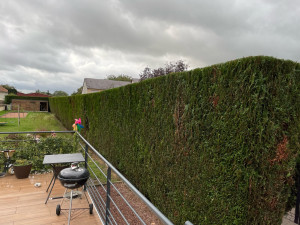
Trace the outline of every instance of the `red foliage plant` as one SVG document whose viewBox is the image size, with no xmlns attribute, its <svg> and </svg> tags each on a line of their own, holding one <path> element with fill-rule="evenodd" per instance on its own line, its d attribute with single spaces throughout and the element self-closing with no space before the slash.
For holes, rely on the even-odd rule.
<svg viewBox="0 0 300 225">
<path fill-rule="evenodd" d="M 288 151 L 287 147 L 288 141 L 287 136 L 284 135 L 284 137 L 282 141 L 277 145 L 276 151 L 276 155 L 274 159 L 270 160 L 270 162 L 272 165 L 277 162 L 278 163 L 279 163 L 284 160 L 287 159 L 288 155 Z"/>
</svg>

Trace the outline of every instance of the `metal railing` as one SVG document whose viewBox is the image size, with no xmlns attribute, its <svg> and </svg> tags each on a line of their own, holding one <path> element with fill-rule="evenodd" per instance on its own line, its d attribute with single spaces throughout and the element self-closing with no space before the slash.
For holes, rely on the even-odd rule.
<svg viewBox="0 0 300 225">
<path fill-rule="evenodd" d="M 105 177 L 106 179 L 106 189 L 98 177 L 96 179 L 103 190 L 106 194 L 106 203 L 103 198 L 100 194 L 95 193 L 95 185 L 90 178 L 90 183 L 89 183 L 92 196 L 94 200 L 97 199 L 100 204 L 94 204 L 99 205 L 98 209 L 100 214 L 103 219 L 105 224 L 117 224 L 113 215 L 110 209 L 111 204 L 115 206 L 117 211 L 121 217 L 124 223 L 129 224 L 126 218 L 126 215 L 123 215 L 117 204 L 113 199 L 110 192 L 113 187 L 124 201 L 129 208 L 130 208 L 141 224 L 146 224 L 144 220 L 140 217 L 136 211 L 125 198 L 115 185 L 111 182 L 111 173 L 112 171 L 126 184 L 129 189 L 135 193 L 138 198 L 144 202 L 155 214 L 163 223 L 169 225 L 174 224 L 156 208 L 153 204 L 126 179 L 111 163 L 107 160 L 86 140 L 78 133 L 78 135 L 85 145 L 86 146 L 80 145 L 85 152 L 85 158 L 92 161 Z M 106 164 L 107 168 L 107 172 L 105 173 L 102 168 L 99 167 L 96 162 L 88 151 L 90 150 Z M 95 174 L 91 167 L 88 166 L 90 171 L 95 175 Z"/>
<path fill-rule="evenodd" d="M 126 185 L 134 194 L 142 202 L 149 208 L 162 223 L 169 225 L 173 225 L 173 223 L 162 213 L 132 184 L 104 157 L 78 132 L 70 131 L 40 131 L 36 132 L 0 132 L 0 134 L 31 134 L 34 136 L 33 140 L 35 140 L 38 133 L 75 133 L 79 138 L 78 142 L 80 146 L 78 150 L 84 154 L 85 160 L 84 166 L 90 171 L 91 176 L 85 185 L 85 189 L 88 193 L 94 205 L 96 211 L 103 224 L 128 224 L 132 223 L 137 224 L 147 224 L 145 220 L 124 195 L 118 186 L 121 183 Z M 15 141 L 25 141 L 23 140 L 0 140 L 0 142 Z M 185 225 L 192 225 L 192 223 L 186 220 Z M 117 178 L 117 182 L 113 182 L 112 176 Z M 134 217 L 135 222 L 132 222 L 132 217 Z M 125 204 L 126 210 L 123 209 Z M 122 200 L 124 204 L 120 204 Z"/>
</svg>

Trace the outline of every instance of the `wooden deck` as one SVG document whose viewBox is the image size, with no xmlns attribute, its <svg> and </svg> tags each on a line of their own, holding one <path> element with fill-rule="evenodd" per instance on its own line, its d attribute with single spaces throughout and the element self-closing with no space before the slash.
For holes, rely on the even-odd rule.
<svg viewBox="0 0 300 225">
<path fill-rule="evenodd" d="M 47 195 L 46 190 L 52 177 L 52 173 L 48 174 L 36 175 L 30 175 L 30 177 L 26 179 L 18 179 L 14 176 L 10 175 L 0 179 L 0 225 L 57 225 L 68 224 L 68 211 L 62 211 L 59 217 L 56 214 L 56 205 L 61 203 L 61 199 L 49 200 L 46 205 L 45 202 Z M 76 210 L 75 217 L 72 218 L 71 223 L 73 225 L 91 224 L 100 225 L 102 224 L 95 210 L 93 214 L 91 215 L 88 210 Z M 62 196 L 65 190 L 57 179 L 57 181 L 50 196 Z M 83 195 L 82 199 L 74 199 L 72 208 L 79 207 L 88 207 L 88 203 Z M 69 208 L 69 201 L 65 200 L 62 208 Z M 34 183 L 41 183 L 41 187 L 35 187 Z"/>
</svg>

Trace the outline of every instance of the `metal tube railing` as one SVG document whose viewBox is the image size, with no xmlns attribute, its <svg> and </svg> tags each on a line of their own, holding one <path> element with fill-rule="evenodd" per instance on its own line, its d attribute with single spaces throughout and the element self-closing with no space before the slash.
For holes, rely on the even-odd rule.
<svg viewBox="0 0 300 225">
<path fill-rule="evenodd" d="M 101 218 L 104 218 L 105 216 L 105 203 L 103 199 L 99 193 L 97 193 L 96 188 L 94 182 L 90 179 L 89 178 L 88 183 L 92 184 L 88 187 L 88 190 L 90 190 L 90 193 L 92 196 L 93 197 L 92 200 L 96 200 L 101 203 L 100 204 L 101 208 L 100 207 L 99 209 L 101 213 Z M 94 204 L 96 203 L 93 204 L 98 206 L 98 204 Z M 98 207 L 96 207 L 97 208 L 98 210 Z"/>
<path fill-rule="evenodd" d="M 94 200 L 96 199 L 95 196 L 96 196 L 94 191 L 90 191 L 93 189 L 91 188 L 93 185 L 89 187 L 88 188 L 88 192 L 90 196 L 92 202 L 94 206 L 97 206 L 95 205 L 99 206 L 96 203 Z M 95 208 L 99 218 L 100 218 L 100 219 L 103 225 L 103 223 L 104 223 L 102 218 L 104 218 L 104 214 L 103 213 L 100 209 L 101 208 L 96 207 Z M 88 183 L 91 183 L 91 179 L 90 180 L 89 178 Z M 101 206 L 104 211 L 104 206 L 101 205 Z M 98 194 L 99 196 L 99 193 Z"/>
<path fill-rule="evenodd" d="M 122 218 L 127 225 L 128 223 L 125 217 L 121 211 L 108 193 L 109 190 L 110 192 L 110 185 L 112 185 L 117 192 L 122 198 L 132 211 L 142 223 L 143 224 L 145 224 L 142 219 L 141 219 L 137 213 L 132 207 L 125 199 L 123 196 L 117 189 L 110 180 L 112 179 L 105 175 L 105 174 L 102 170 L 95 162 L 89 154 L 87 153 L 89 158 L 91 159 L 98 169 L 107 180 L 107 183 L 109 183 L 109 185 L 107 185 L 107 191 L 99 180 L 95 173 L 89 165 L 88 166 L 90 170 L 93 174 L 98 182 L 106 193 L 106 198 L 107 196 L 108 201 L 112 201 L 112 202 L 116 208 Z M 109 217 L 107 217 L 110 215 L 110 216 L 114 217 L 110 214 L 109 214 L 110 211 L 110 205 L 108 204 L 106 204 L 106 210 L 108 216 L 107 216 L 105 216 L 105 221 L 108 221 Z M 105 205 L 104 200 L 102 203 Z M 102 200 L 103 200 L 101 196 L 100 196 Z"/>
<path fill-rule="evenodd" d="M 32 134 L 47 133 L 75 133 L 75 131 L 29 131 L 27 132 L 0 132 L 0 134 Z"/>
<path fill-rule="evenodd" d="M 125 222 L 128 223 L 124 216 L 120 211 L 117 205 L 111 197 L 110 190 L 112 186 L 121 197 L 124 202 L 128 205 L 131 210 L 144 225 L 144 222 L 133 208 L 116 187 L 111 181 L 111 172 L 115 173 L 127 186 L 130 190 L 138 196 L 154 213 L 163 223 L 169 225 L 173 225 L 173 223 L 156 208 L 148 199 L 127 180 L 115 167 L 94 148 L 81 134 L 76 131 L 30 131 L 28 132 L 0 132 L 0 134 L 31 134 L 35 135 L 41 133 L 76 133 L 84 144 L 83 146 L 79 141 L 81 148 L 85 155 L 85 162 L 84 166 L 90 170 L 94 175 L 96 179 L 102 187 L 106 194 L 106 203 L 105 203 L 98 190 L 93 180 L 91 179 L 86 183 L 91 184 L 84 187 L 87 188 L 93 202 L 96 207 L 95 207 L 98 214 L 102 219 L 101 220 L 106 224 L 117 224 L 117 223 L 114 217 L 111 213 L 110 204 L 111 200 L 114 206 L 121 215 Z M 103 174 L 106 179 L 106 190 L 101 182 L 98 178 L 93 170 L 89 165 L 88 160 L 90 159 L 92 164 L 93 162 L 97 169 Z M 107 165 L 107 176 L 97 164 L 88 152 L 89 149 Z M 193 225 L 190 221 L 186 221 L 184 225 Z M 19 141 L 17 140 L 11 140 L 14 141 Z M 100 204 L 95 204 L 98 202 Z"/>
<path fill-rule="evenodd" d="M 77 135 L 81 138 L 83 142 L 88 145 L 91 150 L 102 160 L 106 163 L 108 167 L 110 167 L 113 172 L 132 190 L 146 205 L 150 208 L 163 223 L 167 225 L 173 225 L 173 223 L 156 208 L 148 199 L 131 184 L 115 167 L 98 152 L 88 141 L 83 138 L 81 134 L 76 131 Z"/>
</svg>

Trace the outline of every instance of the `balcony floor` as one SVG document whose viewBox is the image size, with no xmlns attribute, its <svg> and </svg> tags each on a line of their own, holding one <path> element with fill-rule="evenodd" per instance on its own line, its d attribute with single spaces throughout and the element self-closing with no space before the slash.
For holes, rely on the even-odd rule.
<svg viewBox="0 0 300 225">
<path fill-rule="evenodd" d="M 47 204 L 44 204 L 47 196 L 46 190 L 52 178 L 52 173 L 47 174 L 33 175 L 26 179 L 17 179 L 15 176 L 9 175 L 0 179 L 0 225 L 30 225 L 57 225 L 68 224 L 68 211 L 61 211 L 60 217 L 56 215 L 56 205 L 61 203 L 61 199 L 49 200 Z M 95 210 L 91 216 L 88 210 L 76 210 L 75 217 L 72 218 L 71 223 L 72 225 L 93 224 L 100 225 L 102 224 Z M 58 180 L 57 180 L 52 192 L 51 196 L 62 196 L 65 190 Z M 83 195 L 82 199 L 74 199 L 72 208 L 81 207 L 88 207 L 88 203 Z M 62 208 L 69 208 L 69 201 L 65 200 Z M 35 187 L 34 183 L 41 183 L 41 187 Z"/>
</svg>

